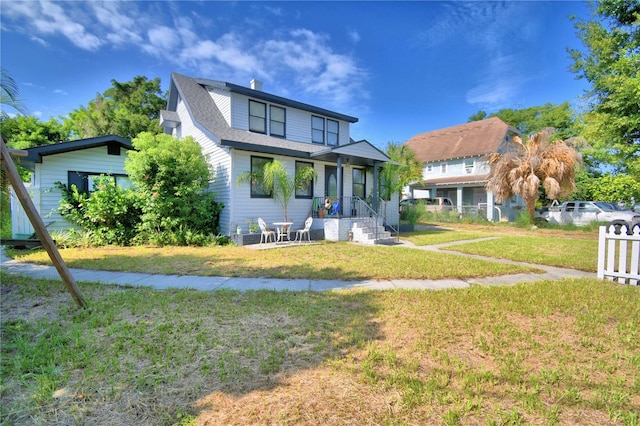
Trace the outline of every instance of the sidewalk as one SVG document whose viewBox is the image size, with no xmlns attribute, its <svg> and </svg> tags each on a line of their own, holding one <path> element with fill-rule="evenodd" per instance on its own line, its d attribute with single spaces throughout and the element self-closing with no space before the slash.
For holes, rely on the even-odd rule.
<svg viewBox="0 0 640 426">
<path fill-rule="evenodd" d="M 469 255 L 443 250 L 448 246 L 464 242 L 460 242 L 430 246 L 415 246 L 404 241 L 400 246 L 429 251 L 440 251 L 452 254 L 472 257 L 499 262 L 523 265 L 545 270 L 543 274 L 517 274 L 482 278 L 431 280 L 366 280 L 358 281 L 256 278 L 215 277 L 167 275 L 87 270 L 70 268 L 70 271 L 76 282 L 90 281 L 108 284 L 152 287 L 156 289 L 178 288 L 185 289 L 194 289 L 207 291 L 225 289 L 244 291 L 266 289 L 280 291 L 328 291 L 346 289 L 361 289 L 378 290 L 401 289 L 435 290 L 455 288 L 467 288 L 473 285 L 512 285 L 517 283 L 559 279 L 566 277 L 583 277 L 596 278 L 596 273 L 516 262 L 480 256 Z M 0 247 L 0 269 L 8 274 L 23 275 L 35 278 L 60 279 L 56 267 L 16 262 L 4 255 L 4 247 Z"/>
</svg>

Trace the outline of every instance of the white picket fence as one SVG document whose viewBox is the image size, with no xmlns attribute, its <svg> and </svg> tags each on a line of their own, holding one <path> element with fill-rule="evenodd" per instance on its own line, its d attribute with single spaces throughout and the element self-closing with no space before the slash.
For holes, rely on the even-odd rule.
<svg viewBox="0 0 640 426">
<path fill-rule="evenodd" d="M 632 235 L 627 235 L 627 226 L 622 226 L 617 235 L 615 225 L 608 225 L 599 227 L 598 269 L 597 276 L 601 279 L 607 278 L 611 280 L 615 280 L 622 283 L 627 283 L 640 286 L 640 226 L 634 226 Z"/>
</svg>

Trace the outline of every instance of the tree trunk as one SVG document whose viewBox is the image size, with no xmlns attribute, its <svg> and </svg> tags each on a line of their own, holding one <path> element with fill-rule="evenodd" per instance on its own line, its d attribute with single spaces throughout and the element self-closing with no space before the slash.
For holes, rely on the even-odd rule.
<svg viewBox="0 0 640 426">
<path fill-rule="evenodd" d="M 532 225 L 535 224 L 535 206 L 536 198 L 528 198 L 526 199 L 525 199 L 527 211 L 529 219 L 529 223 Z"/>
</svg>

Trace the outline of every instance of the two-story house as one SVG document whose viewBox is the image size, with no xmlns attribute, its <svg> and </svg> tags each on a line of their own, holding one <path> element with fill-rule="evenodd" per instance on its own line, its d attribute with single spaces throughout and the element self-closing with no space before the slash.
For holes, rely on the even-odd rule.
<svg viewBox="0 0 640 426">
<path fill-rule="evenodd" d="M 488 155 L 497 152 L 502 152 L 505 147 L 516 135 L 521 135 L 518 130 L 496 117 L 486 119 L 415 135 L 404 144 L 412 150 L 423 164 L 423 181 L 410 186 L 410 192 L 417 190 L 428 190 L 430 197 L 449 197 L 457 207 L 460 213 L 466 208 L 482 211 L 489 220 L 514 220 L 524 203 L 519 197 L 506 200 L 501 204 L 496 204 L 492 193 L 485 190 L 489 171 Z"/>
<path fill-rule="evenodd" d="M 292 177 L 298 167 L 312 166 L 317 174 L 317 179 L 305 188 L 297 190 L 288 205 L 287 216 L 299 228 L 309 216 L 315 217 L 312 229 L 324 226 L 320 210 L 324 205 L 325 197 L 341 201 L 340 219 L 356 216 L 355 200 L 378 199 L 378 170 L 389 158 L 366 140 L 354 142 L 350 136 L 350 125 L 357 122 L 357 118 L 268 93 L 262 90 L 262 83 L 253 79 L 249 88 L 221 81 L 188 77 L 172 72 L 167 110 L 161 111 L 160 123 L 167 133 L 179 138 L 191 136 L 201 145 L 214 170 L 215 176 L 209 187 L 224 206 L 221 216 L 220 231 L 231 235 L 239 226 L 242 233 L 248 231 L 248 222 L 261 216 L 267 224 L 283 220 L 283 209 L 256 183 L 238 183 L 238 176 L 243 172 L 259 170 L 265 163 L 276 159 L 284 163 Z M 398 199 L 394 207 L 384 205 L 390 215 L 397 211 Z M 346 239 L 346 232 L 340 239 Z"/>
</svg>

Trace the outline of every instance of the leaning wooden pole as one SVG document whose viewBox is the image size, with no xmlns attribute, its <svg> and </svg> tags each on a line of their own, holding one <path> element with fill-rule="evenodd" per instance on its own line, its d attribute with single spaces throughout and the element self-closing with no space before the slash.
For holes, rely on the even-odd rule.
<svg viewBox="0 0 640 426">
<path fill-rule="evenodd" d="M 84 308 L 88 306 L 86 301 L 82 296 L 76 284 L 74 279 L 58 251 L 43 221 L 35 207 L 21 179 L 3 139 L 2 138 L 1 143 L 0 160 L 7 174 L 9 181 L 35 230 L 37 235 L 68 290 L 79 307 Z"/>
</svg>

